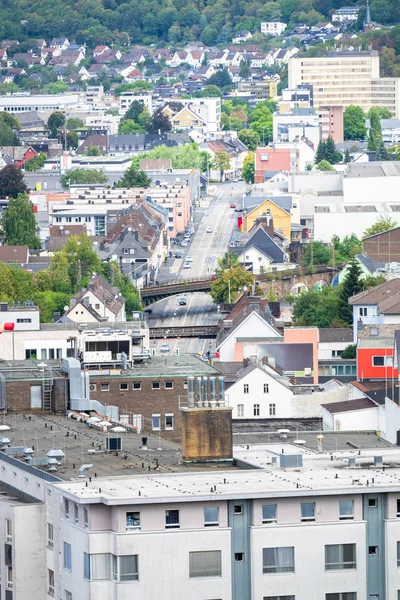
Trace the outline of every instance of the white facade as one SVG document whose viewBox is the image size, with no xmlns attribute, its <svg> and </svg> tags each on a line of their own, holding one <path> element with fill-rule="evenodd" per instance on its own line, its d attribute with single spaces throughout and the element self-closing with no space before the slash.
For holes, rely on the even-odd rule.
<svg viewBox="0 0 400 600">
<path fill-rule="evenodd" d="M 331 413 L 328 408 L 323 407 L 322 411 L 323 415 L 323 427 L 328 430 L 343 431 L 355 431 L 353 430 L 376 431 L 380 430 L 379 406 L 357 410 L 338 412 Z"/>
<path fill-rule="evenodd" d="M 30 331 L 38 330 L 40 327 L 40 315 L 38 307 L 30 307 L 32 308 L 25 307 L 15 308 L 10 306 L 5 310 L 0 310 L 0 324 L 8 322 L 14 323 L 14 331 Z"/>
<path fill-rule="evenodd" d="M 264 35 L 280 36 L 285 30 L 287 26 L 286 23 L 280 22 L 262 22 L 261 25 L 261 33 L 266 34 Z"/>
<path fill-rule="evenodd" d="M 237 360 L 235 356 L 235 349 L 238 338 L 268 338 L 275 337 L 280 338 L 282 337 L 277 330 L 276 330 L 256 312 L 252 311 L 234 330 L 225 337 L 218 347 L 218 351 L 220 355 L 220 361 L 224 361 L 224 362 Z M 224 324 L 230 324 L 225 319 Z"/>
<path fill-rule="evenodd" d="M 142 102 L 151 115 L 152 113 L 152 94 L 138 94 L 134 92 L 126 92 L 121 95 L 119 99 L 119 104 L 120 112 L 123 116 L 129 108 L 133 101 L 137 101 Z"/>
<path fill-rule="evenodd" d="M 36 111 L 40 112 L 53 111 L 68 111 L 77 109 L 79 105 L 83 103 L 80 98 L 80 94 L 64 94 L 60 95 L 16 95 L 0 96 L 0 111 L 4 111 L 14 113 L 29 111 Z"/>
<path fill-rule="evenodd" d="M 206 124 L 208 133 L 218 132 L 221 128 L 221 100 L 219 97 L 211 98 L 192 98 L 189 100 L 183 100 L 184 104 L 189 106 L 191 111 L 194 113 Z"/>
</svg>

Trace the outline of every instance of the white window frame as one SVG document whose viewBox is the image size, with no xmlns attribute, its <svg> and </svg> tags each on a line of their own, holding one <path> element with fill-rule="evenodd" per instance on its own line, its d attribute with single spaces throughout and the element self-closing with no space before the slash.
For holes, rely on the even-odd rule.
<svg viewBox="0 0 400 600">
<path fill-rule="evenodd" d="M 6 540 L 7 542 L 11 542 L 13 541 L 12 528 L 12 521 L 13 520 L 5 518 L 6 524 Z"/>
<path fill-rule="evenodd" d="M 141 529 L 141 515 L 140 511 L 127 511 L 126 514 L 126 531 L 130 531 L 139 530 Z M 138 524 L 128 525 L 128 515 L 131 515 L 129 514 L 138 515 L 137 520 L 138 518 Z M 134 516 L 133 518 L 134 520 L 136 518 Z"/>
<path fill-rule="evenodd" d="M 152 431 L 161 431 L 161 414 L 157 413 L 156 414 L 152 414 Z M 159 422 L 159 426 L 154 426 L 154 418 L 158 418 Z"/>
<path fill-rule="evenodd" d="M 264 383 L 263 386 L 263 393 L 268 394 L 269 392 L 269 383 Z"/>
<path fill-rule="evenodd" d="M 304 522 L 314 522 L 315 520 L 316 510 L 316 506 L 315 502 L 302 502 L 301 505 L 301 521 Z M 309 506 L 307 505 L 313 506 L 313 515 L 311 516 L 303 515 L 303 506 Z"/>
<path fill-rule="evenodd" d="M 295 573 L 295 552 L 293 546 L 289 546 L 287 547 L 278 547 L 262 548 L 262 554 L 263 574 L 290 573 Z M 267 551 L 273 551 L 275 563 L 270 565 L 266 564 L 266 555 Z M 284 565 L 284 553 L 291 554 L 292 559 L 291 564 Z"/>
<path fill-rule="evenodd" d="M 84 521 L 84 527 L 87 528 L 88 528 L 88 510 L 85 506 L 83 509 Z"/>
<path fill-rule="evenodd" d="M 270 403 L 269 406 L 269 416 L 276 416 L 276 404 L 274 403 Z"/>
<path fill-rule="evenodd" d="M 260 404 L 254 404 L 253 407 L 253 416 L 260 416 Z"/>
<path fill-rule="evenodd" d="M 71 544 L 68 544 L 70 543 L 64 541 L 63 544 L 63 567 L 65 570 L 72 571 L 72 551 Z"/>
<path fill-rule="evenodd" d="M 339 520 L 354 520 L 354 500 L 344 500 L 344 499 L 339 501 Z M 351 501 L 352 507 L 352 512 L 350 513 L 342 512 L 342 506 L 346 503 L 350 503 Z"/>
<path fill-rule="evenodd" d="M 54 596 L 54 592 L 55 580 L 54 570 L 50 569 L 47 570 L 48 586 L 48 592 L 47 592 L 49 595 Z M 7 589 L 12 589 L 12 583 L 10 588 Z"/>
<path fill-rule="evenodd" d="M 213 550 L 209 551 L 197 551 L 189 552 L 189 579 L 199 578 L 222 577 L 222 557 L 221 559 L 222 552 L 219 550 Z M 203 569 L 201 567 L 201 562 L 206 563 L 208 560 L 208 565 L 204 564 Z"/>
<path fill-rule="evenodd" d="M 53 548 L 54 546 L 54 528 L 52 523 L 48 522 L 47 523 L 47 547 L 49 548 Z"/>
<path fill-rule="evenodd" d="M 262 522 L 263 524 L 267 524 L 275 522 L 277 522 L 277 504 L 275 503 L 266 503 L 262 505 Z M 264 516 L 264 506 L 267 507 L 274 507 L 274 517 L 272 517 Z"/>
<path fill-rule="evenodd" d="M 243 384 L 243 393 L 245 394 L 249 394 L 249 384 Z"/>
<path fill-rule="evenodd" d="M 207 527 L 212 527 L 219 526 L 219 507 L 218 507 L 212 506 L 214 507 L 204 507 L 204 526 Z M 209 510 L 217 511 L 217 518 L 215 519 L 207 518 L 206 513 L 206 511 L 211 511 Z"/>
<path fill-rule="evenodd" d="M 139 580 L 139 558 L 137 554 L 130 555 L 126 555 L 120 556 L 111 555 L 112 564 L 111 573 L 112 580 L 118 582 L 130 582 Z M 121 575 L 121 559 L 126 557 L 135 557 L 136 565 L 136 569 L 130 573 L 125 574 Z"/>
<path fill-rule="evenodd" d="M 170 431 L 174 430 L 174 413 L 166 413 L 164 417 L 165 423 L 165 430 L 168 431 L 168 430 Z M 167 425 L 167 418 L 168 418 L 172 419 L 172 423 L 171 425 Z"/>
<path fill-rule="evenodd" d="M 180 510 L 178 509 L 166 509 L 165 512 L 165 529 L 179 529 L 180 527 Z M 178 514 L 178 521 L 174 523 L 167 523 L 167 519 L 169 515 L 166 513 L 170 513 L 171 512 L 177 512 Z"/>
<path fill-rule="evenodd" d="M 357 559 L 356 544 L 331 544 L 329 545 L 325 545 L 325 571 L 356 570 L 357 566 Z M 338 561 L 329 563 L 327 561 L 327 555 L 329 547 L 337 547 L 339 556 Z M 346 546 L 350 546 L 354 548 L 354 561 L 343 561 L 344 549 Z"/>
<path fill-rule="evenodd" d="M 237 418 L 244 417 L 244 404 L 238 404 L 237 407 Z"/>
</svg>

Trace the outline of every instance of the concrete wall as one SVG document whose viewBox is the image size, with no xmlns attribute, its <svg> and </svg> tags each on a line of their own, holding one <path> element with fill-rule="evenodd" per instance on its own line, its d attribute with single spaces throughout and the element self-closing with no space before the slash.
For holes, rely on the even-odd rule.
<svg viewBox="0 0 400 600">
<path fill-rule="evenodd" d="M 344 401 L 348 399 L 349 390 L 346 385 L 335 390 L 327 391 L 304 395 L 296 395 L 291 398 L 291 412 L 293 418 L 301 418 L 322 417 L 322 409 L 321 404 Z"/>
</svg>

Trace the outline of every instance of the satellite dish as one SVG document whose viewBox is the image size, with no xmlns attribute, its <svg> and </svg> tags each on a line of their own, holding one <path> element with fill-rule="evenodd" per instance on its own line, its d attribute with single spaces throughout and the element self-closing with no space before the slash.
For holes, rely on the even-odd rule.
<svg viewBox="0 0 400 600">
<path fill-rule="evenodd" d="M 62 226 L 61 224 L 59 228 L 60 230 L 61 232 L 64 228 L 63 224 Z"/>
</svg>

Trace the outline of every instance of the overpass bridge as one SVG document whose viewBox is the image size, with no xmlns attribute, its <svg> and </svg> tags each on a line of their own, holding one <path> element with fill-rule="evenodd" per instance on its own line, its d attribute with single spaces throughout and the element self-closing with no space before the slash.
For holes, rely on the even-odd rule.
<svg viewBox="0 0 400 600">
<path fill-rule="evenodd" d="M 140 293 L 143 304 L 146 306 L 169 296 L 188 293 L 189 292 L 208 292 L 210 291 L 213 278 L 199 277 L 201 278 L 196 278 L 173 281 L 162 285 L 142 288 Z"/>
<path fill-rule="evenodd" d="M 167 327 L 169 326 L 149 328 L 150 339 L 177 338 L 186 338 L 190 337 L 201 338 L 216 338 L 219 329 L 219 325 L 206 325 L 204 326 L 198 325 L 192 326 L 177 326 Z"/>
</svg>

